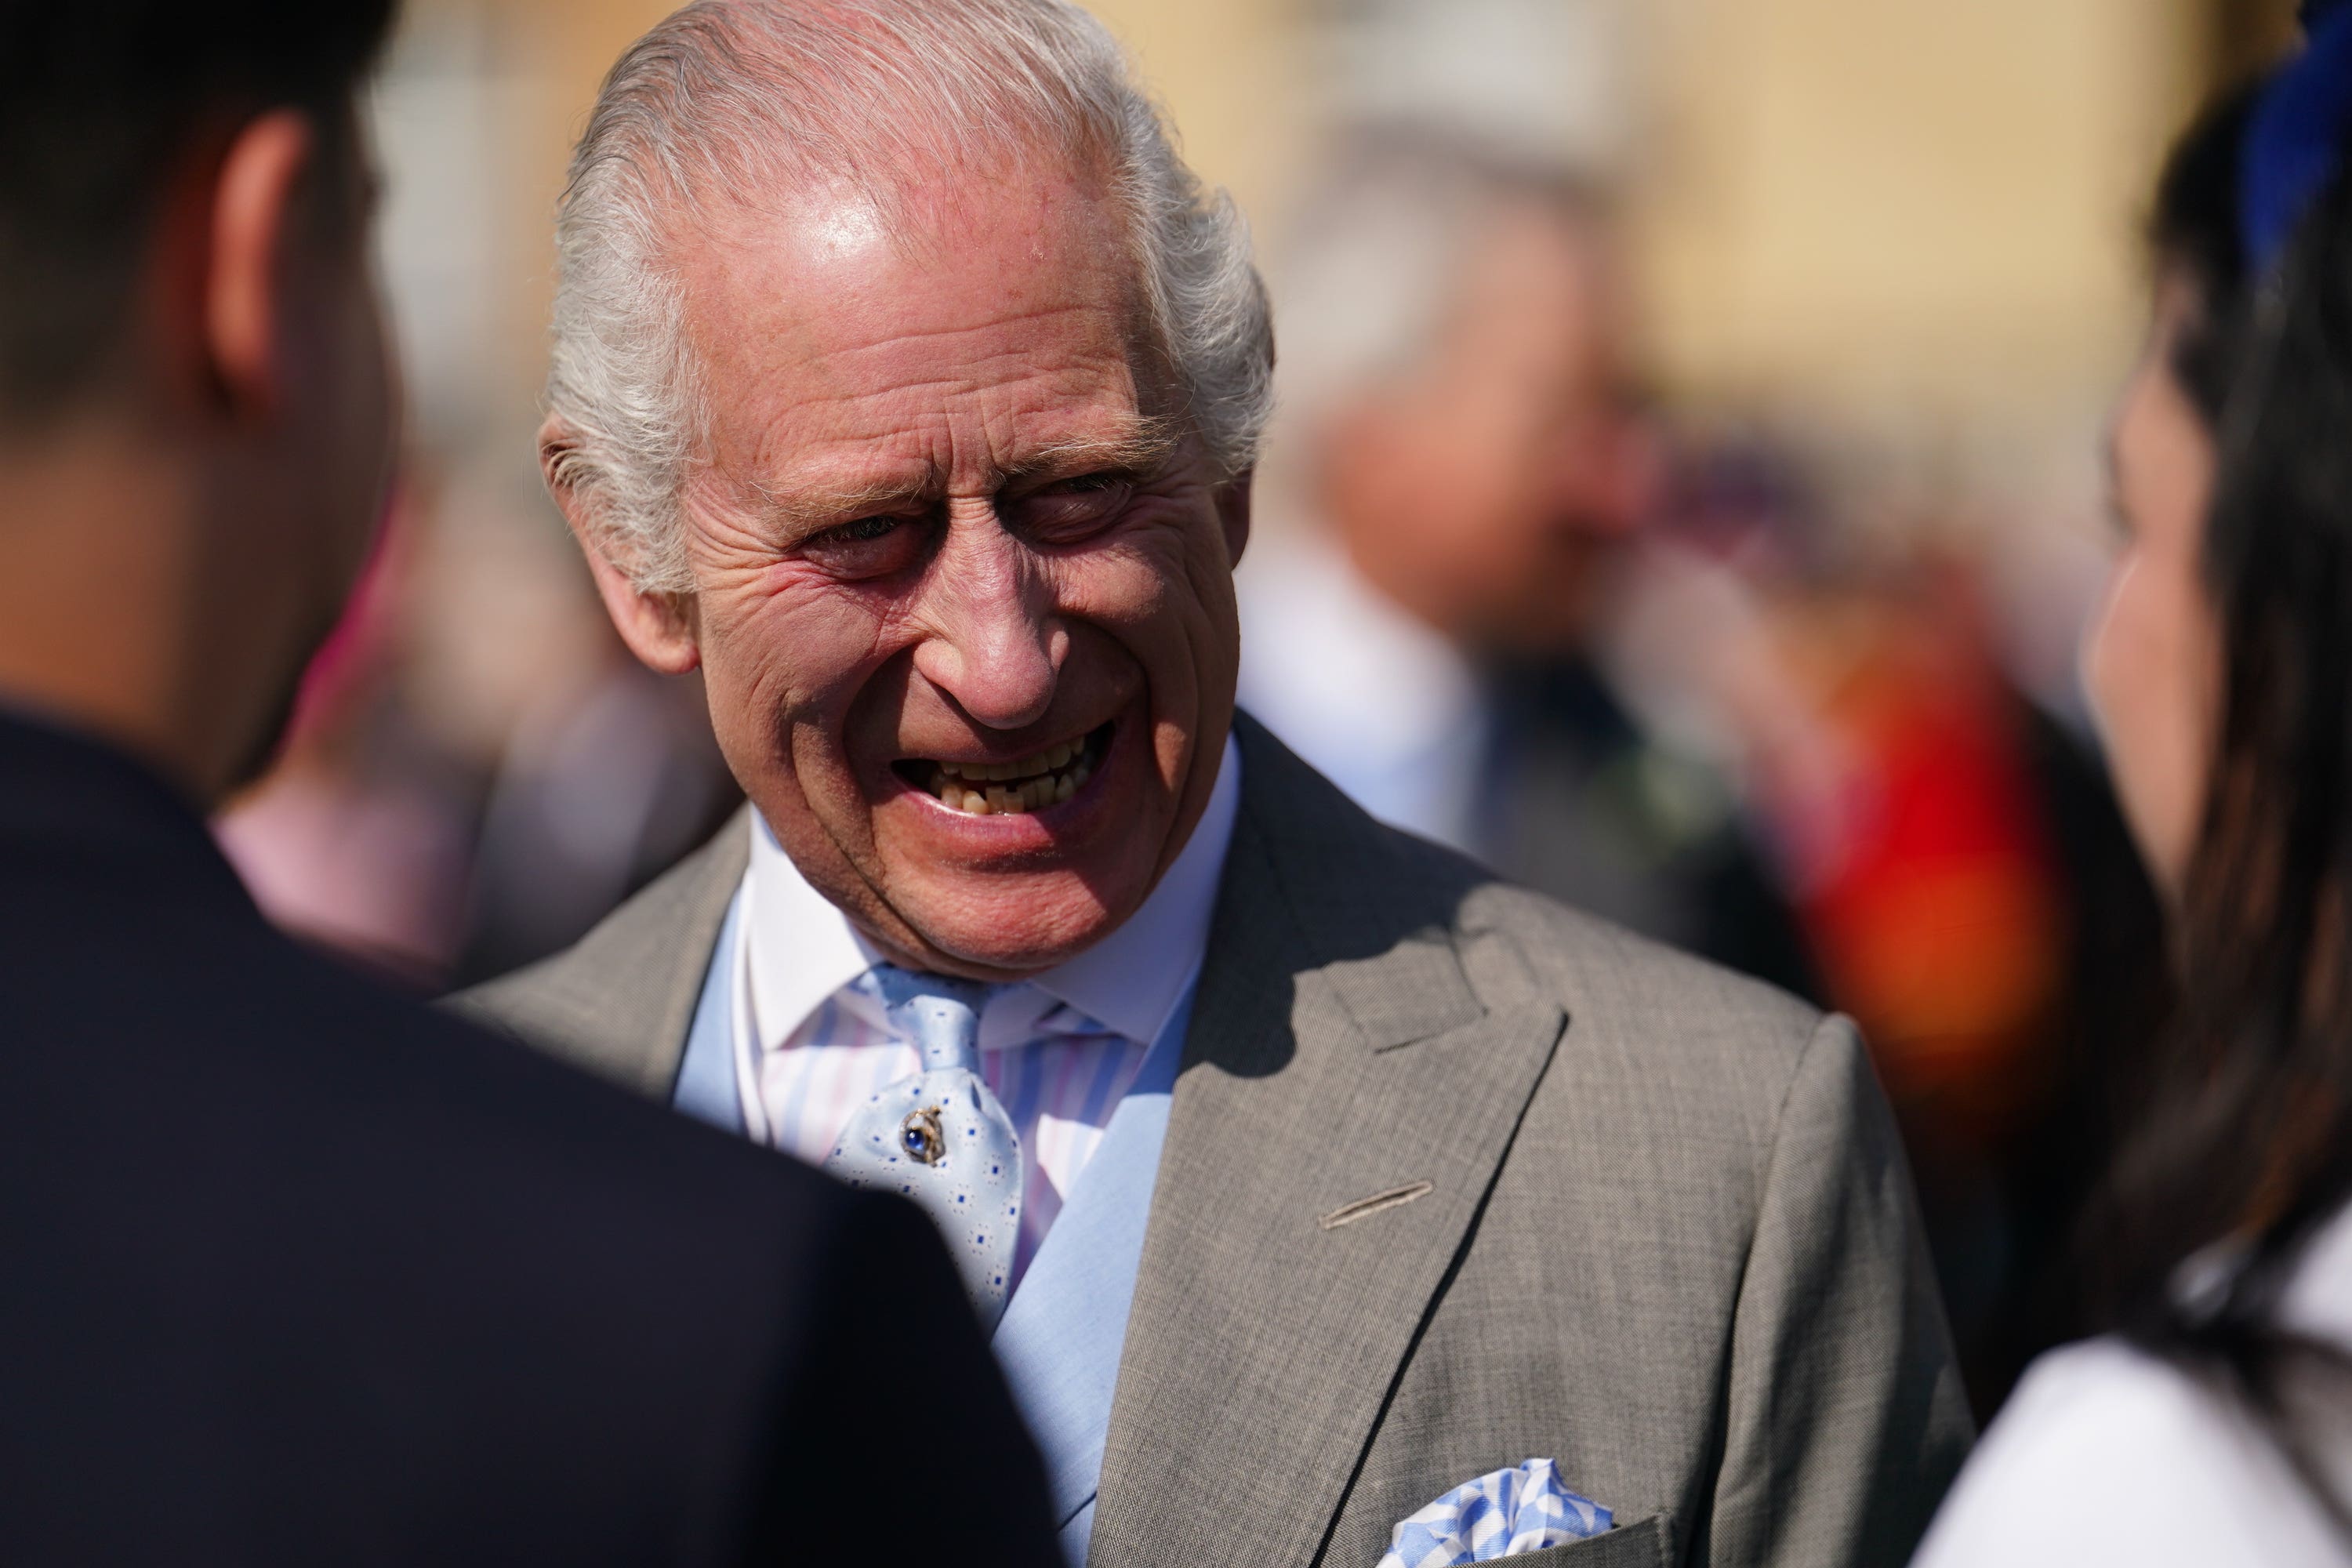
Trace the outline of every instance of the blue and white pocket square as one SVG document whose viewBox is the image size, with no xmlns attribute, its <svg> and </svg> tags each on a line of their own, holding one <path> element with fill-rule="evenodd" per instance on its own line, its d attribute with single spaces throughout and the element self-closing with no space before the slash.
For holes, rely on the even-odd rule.
<svg viewBox="0 0 2352 1568">
<path fill-rule="evenodd" d="M 1612 1523 L 1611 1510 L 1562 1488 L 1551 1458 L 1532 1458 L 1517 1467 L 1497 1470 L 1462 1485 L 1394 1526 L 1391 1548 L 1378 1568 L 1456 1568 L 1566 1544 L 1609 1531 Z"/>
</svg>

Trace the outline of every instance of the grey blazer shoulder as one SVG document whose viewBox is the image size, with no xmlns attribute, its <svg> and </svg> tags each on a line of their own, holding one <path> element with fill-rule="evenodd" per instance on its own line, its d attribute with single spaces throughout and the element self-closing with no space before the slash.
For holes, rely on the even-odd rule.
<svg viewBox="0 0 2352 1568">
<path fill-rule="evenodd" d="M 668 1098 L 697 1001 L 730 902 L 749 864 L 751 810 L 747 805 L 705 845 L 635 895 L 572 947 L 532 965 L 457 994 L 444 1004 L 454 1011 L 651 1098 Z"/>
<path fill-rule="evenodd" d="M 1394 1522 L 1472 1477 L 1537 1456 L 1655 1543 L 1658 1563 L 1788 1566 L 1905 1562 L 1971 1436 L 1898 1142 L 1854 1029 L 1785 995 L 1506 884 L 1453 853 L 1381 826 L 1245 717 L 1244 792 L 1172 1104 L 1104 1452 L 1089 1568 L 1202 1562 L 1355 1564 L 1377 1560 Z M 467 1012 L 646 1093 L 669 1092 L 703 973 L 749 848 L 741 821 L 562 956 L 464 998 Z"/>
</svg>

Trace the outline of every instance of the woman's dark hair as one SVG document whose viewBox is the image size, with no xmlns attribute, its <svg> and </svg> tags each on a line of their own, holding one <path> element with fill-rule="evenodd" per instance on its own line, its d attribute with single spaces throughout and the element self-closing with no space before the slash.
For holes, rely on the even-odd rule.
<svg viewBox="0 0 2352 1568">
<path fill-rule="evenodd" d="M 2239 232 L 2239 166 L 2249 123 L 2259 95 L 2257 83 L 2228 95 L 2201 116 L 2175 146 L 2160 178 L 2148 226 L 2148 245 L 2159 268 L 2189 285 L 2197 307 L 2174 343 L 2174 372 L 2210 428 L 2219 434 L 2238 339 L 2243 336 L 2247 266 Z"/>
<path fill-rule="evenodd" d="M 2178 150 L 2160 186 L 2152 236 L 2159 267 L 2188 282 L 2199 304 L 2174 343 L 2174 372 L 2215 433 L 2218 466 L 2205 542 L 2205 571 L 2224 647 L 2221 723 L 2202 826 L 2183 881 L 2178 936 L 2182 974 L 2176 1018 L 2158 1051 L 2094 1234 L 2104 1236 L 2111 1319 L 2131 1340 L 2233 1398 L 2267 1431 L 2348 1540 L 2352 1512 L 2315 1458 L 2317 1423 L 2352 1415 L 2352 1365 L 2342 1348 L 2295 1331 L 2281 1316 L 2284 1294 L 2314 1236 L 2352 1201 L 2352 181 L 2340 174 L 2315 200 L 2276 267 L 2257 276 L 2238 240 L 2237 168 L 2249 103 L 2241 97 L 2201 121 Z"/>
<path fill-rule="evenodd" d="M 173 164 L 199 137 L 280 105 L 311 111 L 328 140 L 328 174 L 346 174 L 352 150 L 341 139 L 354 92 L 391 28 L 395 0 L 0 0 L 0 56 L 9 78 L 0 95 L 0 414 L 32 415 L 80 389 L 116 340 L 154 209 Z"/>
</svg>

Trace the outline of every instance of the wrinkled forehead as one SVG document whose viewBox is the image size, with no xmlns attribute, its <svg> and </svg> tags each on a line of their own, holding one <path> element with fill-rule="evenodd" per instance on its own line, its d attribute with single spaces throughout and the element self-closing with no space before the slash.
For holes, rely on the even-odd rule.
<svg viewBox="0 0 2352 1568">
<path fill-rule="evenodd" d="M 1035 437 L 1089 411 L 1158 416 L 1169 380 L 1153 348 L 1125 212 L 1100 179 L 1012 166 L 931 183 L 887 204 L 845 183 L 794 195 L 705 206 L 691 228 L 674 237 L 671 263 L 682 287 L 686 331 L 715 441 L 742 440 L 744 425 L 767 434 L 877 433 L 874 420 L 921 423 L 964 404 L 999 418 L 1024 417 Z"/>
</svg>

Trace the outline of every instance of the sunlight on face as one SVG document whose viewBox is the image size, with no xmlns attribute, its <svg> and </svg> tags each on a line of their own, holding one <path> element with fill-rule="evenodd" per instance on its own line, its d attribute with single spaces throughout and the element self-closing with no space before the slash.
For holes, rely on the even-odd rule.
<svg viewBox="0 0 2352 1568">
<path fill-rule="evenodd" d="M 1230 574 L 1246 527 L 1245 494 L 1161 416 L 1165 398 L 1138 348 L 1133 283 L 1119 213 L 1085 180 L 1029 175 L 977 183 L 911 237 L 878 242 L 868 215 L 834 206 L 714 228 L 679 258 L 711 421 L 709 460 L 687 495 L 695 633 L 717 732 L 732 768 L 801 870 L 878 943 L 925 967 L 986 975 L 1034 973 L 1090 945 L 1133 912 L 1181 847 L 1206 803 L 1231 718 L 1239 641 Z"/>
<path fill-rule="evenodd" d="M 2176 897 L 2198 832 L 2217 737 L 2221 650 L 2217 616 L 2204 579 L 2202 555 L 2216 461 L 2212 435 L 2178 382 L 2171 357 L 2179 331 L 2200 306 L 2192 287 L 2175 277 L 2160 286 L 2147 344 L 2117 406 L 2110 444 L 2112 500 L 2123 542 L 2102 606 L 2084 644 L 2084 673 L 2125 813 L 2158 884 Z"/>
</svg>

